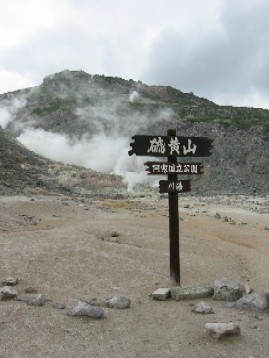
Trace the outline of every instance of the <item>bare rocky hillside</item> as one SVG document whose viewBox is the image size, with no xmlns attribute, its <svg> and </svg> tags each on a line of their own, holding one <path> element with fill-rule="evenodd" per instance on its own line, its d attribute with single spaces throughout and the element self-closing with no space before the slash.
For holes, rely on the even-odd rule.
<svg viewBox="0 0 269 358">
<path fill-rule="evenodd" d="M 0 195 L 29 194 L 67 194 L 110 195 L 114 196 L 126 191 L 126 187 L 122 182 L 120 177 L 113 175 L 108 175 L 100 173 L 81 167 L 68 165 L 58 162 L 49 160 L 38 155 L 30 151 L 22 145 L 15 139 L 9 136 L 0 128 Z"/>
<path fill-rule="evenodd" d="M 101 174 L 93 171 L 49 161 L 28 151 L 11 138 L 17 137 L 27 129 L 38 129 L 67 136 L 72 141 L 78 141 L 82 138 L 90 141 L 98 132 L 116 139 L 119 134 L 129 139 L 136 134 L 166 135 L 167 129 L 176 128 L 178 136 L 208 136 L 214 140 L 214 148 L 211 157 L 200 159 L 205 168 L 205 173 L 202 177 L 192 181 L 193 193 L 210 194 L 224 193 L 267 194 L 269 189 L 269 111 L 262 109 L 219 106 L 209 100 L 197 97 L 192 93 L 185 93 L 171 87 L 159 86 L 148 86 L 138 81 L 88 74 L 82 71 L 65 71 L 46 77 L 40 86 L 0 95 L 0 110 L 9 112 L 10 117 L 5 126 L 5 131 L 1 131 L 1 173 L 1 187 L 7 192 L 16 187 L 18 191 L 24 187 L 43 187 L 49 190 L 64 190 L 81 191 L 102 190 L 106 192 L 125 191 L 125 186 L 117 176 Z M 84 179 L 90 175 L 92 180 Z M 112 186 L 111 190 L 103 189 Z"/>
</svg>

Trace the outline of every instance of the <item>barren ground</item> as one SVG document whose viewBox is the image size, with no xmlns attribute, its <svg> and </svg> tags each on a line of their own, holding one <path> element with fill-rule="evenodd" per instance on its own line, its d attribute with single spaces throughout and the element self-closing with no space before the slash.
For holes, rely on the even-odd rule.
<svg viewBox="0 0 269 358">
<path fill-rule="evenodd" d="M 157 197 L 128 199 L 121 201 L 91 199 L 75 197 L 53 196 L 17 197 L 1 196 L 0 201 L 0 243 L 1 281 L 9 276 L 19 277 L 18 293 L 23 294 L 26 287 L 32 286 L 45 295 L 47 301 L 43 307 L 34 307 L 18 301 L 0 301 L 0 357 L 189 357 L 248 357 L 265 358 L 269 356 L 269 315 L 224 308 L 223 303 L 206 299 L 215 311 L 215 315 L 198 315 L 191 312 L 191 305 L 199 301 L 153 301 L 149 295 L 158 287 L 172 287 L 169 274 L 168 201 Z M 269 291 L 269 282 L 268 278 L 269 262 L 269 197 L 179 197 L 180 231 L 181 285 L 212 284 L 215 279 L 225 277 L 247 283 L 255 290 Z M 104 299 L 113 295 L 124 295 L 131 299 L 131 308 L 125 310 L 105 309 L 105 318 L 101 320 L 69 317 L 67 313 L 79 299 Z M 205 334 L 205 322 L 239 322 L 243 336 L 219 341 Z M 65 303 L 67 309 L 59 310 L 51 306 L 57 302 Z M 114 238 L 112 232 L 117 232 L 119 236 Z M 217 211 L 220 215 L 220 220 L 215 217 Z"/>
</svg>

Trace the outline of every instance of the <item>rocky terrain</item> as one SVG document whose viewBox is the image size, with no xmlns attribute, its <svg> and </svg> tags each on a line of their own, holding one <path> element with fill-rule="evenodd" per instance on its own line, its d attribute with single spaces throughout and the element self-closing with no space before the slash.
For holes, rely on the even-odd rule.
<svg viewBox="0 0 269 358">
<path fill-rule="evenodd" d="M 181 357 L 268 358 L 269 300 L 268 270 L 269 184 L 268 111 L 260 109 L 245 109 L 218 106 L 211 102 L 169 87 L 147 86 L 139 82 L 101 76 L 93 76 L 80 72 L 65 71 L 45 78 L 42 86 L 0 95 L 0 151 L 0 260 L 1 264 L 0 283 L 0 357 L 40 358 L 47 357 Z M 179 196 L 181 286 L 172 282 L 169 276 L 169 257 L 168 208 L 167 197 L 148 185 L 137 186 L 133 192 L 128 192 L 122 177 L 114 173 L 104 173 L 82 166 L 65 164 L 44 157 L 28 149 L 16 139 L 27 129 L 40 130 L 67 136 L 71 143 L 85 138 L 90 142 L 96 133 L 102 133 L 117 140 L 117 131 L 129 140 L 135 134 L 165 135 L 168 128 L 175 128 L 179 136 L 208 136 L 214 140 L 214 147 L 211 157 L 201 158 L 206 172 L 200 178 L 192 181 L 192 193 Z"/>
<path fill-rule="evenodd" d="M 170 281 L 169 268 L 168 202 L 158 195 L 141 198 L 117 199 L 71 195 L 33 195 L 0 195 L 0 260 L 1 264 L 0 285 L 0 329 L 1 335 L 0 356 L 4 358 L 13 357 L 27 358 L 60 357 L 96 357 L 107 358 L 146 357 L 202 357 L 239 358 L 246 357 L 267 358 L 269 347 L 268 335 L 269 323 L 268 246 L 269 198 L 233 195 L 204 197 L 181 197 L 179 201 L 181 288 Z M 156 300 L 156 291 L 161 288 L 167 293 L 164 300 Z M 206 285 L 206 291 L 200 289 Z"/>
<path fill-rule="evenodd" d="M 113 193 L 125 191 L 126 186 L 116 175 L 100 174 L 81 168 L 49 162 L 20 146 L 13 140 L 27 130 L 42 130 L 46 133 L 60 134 L 68 137 L 71 143 L 78 143 L 82 139 L 89 144 L 94 136 L 101 133 L 107 138 L 116 143 L 120 134 L 128 144 L 134 134 L 166 135 L 167 129 L 174 128 L 179 136 L 206 136 L 214 140 L 212 156 L 199 160 L 205 165 L 204 175 L 192 181 L 192 194 L 240 193 L 245 194 L 267 194 L 269 190 L 269 110 L 219 106 L 203 98 L 198 97 L 191 93 L 184 93 L 171 87 L 157 86 L 148 86 L 140 82 L 96 75 L 92 76 L 82 71 L 64 71 L 45 78 L 41 86 L 0 95 L 0 115 L 5 113 L 7 118 L 4 127 L 5 133 L 1 130 L 1 182 L 2 192 L 9 192 L 9 188 L 15 188 L 18 193 L 22 187 L 43 187 L 49 190 L 72 190 L 89 193 L 98 186 L 107 187 L 112 183 Z M 128 148 L 124 148 L 127 157 Z M 104 182 L 108 181 L 108 186 Z"/>
<path fill-rule="evenodd" d="M 0 128 L 0 195 L 33 194 L 46 194 L 50 193 L 69 194 L 76 194 L 101 195 L 114 196 L 126 192 L 126 186 L 122 182 L 121 178 L 115 175 L 108 175 L 100 173 L 81 167 L 68 165 L 58 162 L 49 160 L 40 156 L 35 153 L 30 151 L 22 145 L 15 139 L 9 136 Z"/>
</svg>

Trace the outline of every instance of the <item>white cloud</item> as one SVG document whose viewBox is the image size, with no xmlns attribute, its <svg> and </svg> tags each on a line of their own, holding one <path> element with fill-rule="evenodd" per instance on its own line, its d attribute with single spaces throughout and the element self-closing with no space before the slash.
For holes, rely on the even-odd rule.
<svg viewBox="0 0 269 358">
<path fill-rule="evenodd" d="M 0 93 L 8 92 L 10 91 L 14 91 L 20 88 L 25 88 L 34 86 L 34 84 L 29 77 L 24 76 L 19 73 L 6 71 L 7 70 L 0 69 Z"/>
<path fill-rule="evenodd" d="M 17 46 L 22 44 L 22 42 L 29 41 L 30 38 L 37 36 L 39 32 L 45 31 L 59 25 L 60 22 L 67 19 L 71 14 L 69 5 L 67 0 L 22 0 L 8 0 L 10 1 L 1 0 L 0 4 L 1 8 L 0 15 L 0 51 L 4 49 Z"/>
<path fill-rule="evenodd" d="M 212 22 L 202 11 L 200 19 L 196 11 L 199 21 L 193 26 L 186 27 L 187 33 L 176 27 L 172 27 L 163 31 L 152 45 L 147 68 L 144 74 L 147 82 L 155 83 L 157 78 L 158 83 L 169 85 L 179 88 L 186 92 L 193 92 L 198 95 L 213 100 L 220 104 L 225 104 L 259 106 L 262 102 L 265 107 L 269 108 L 269 100 L 264 101 L 265 97 L 269 98 L 269 82 L 266 75 L 269 69 L 269 52 L 268 48 L 269 34 L 269 3 L 261 0 L 255 2 L 247 0 L 243 1 L 239 0 L 235 1 L 228 1 L 218 1 L 220 6 L 215 9 L 215 15 Z"/>
<path fill-rule="evenodd" d="M 169 85 L 187 92 L 193 92 L 198 95 L 216 101 L 221 97 L 226 104 L 232 97 L 234 104 L 249 102 L 249 106 L 264 102 L 263 98 L 269 97 L 269 82 L 266 75 L 269 69 L 269 26 L 269 4 L 267 0 L 171 0 L 128 1 L 124 0 L 38 0 L 0 0 L 0 70 L 18 74 L 17 90 L 21 87 L 21 77 L 39 84 L 45 76 L 65 69 L 84 70 L 92 74 L 96 73 L 143 81 L 143 83 Z M 5 92 L 5 85 L 2 81 L 1 88 Z M 249 95 L 254 91 L 256 95 Z"/>
</svg>

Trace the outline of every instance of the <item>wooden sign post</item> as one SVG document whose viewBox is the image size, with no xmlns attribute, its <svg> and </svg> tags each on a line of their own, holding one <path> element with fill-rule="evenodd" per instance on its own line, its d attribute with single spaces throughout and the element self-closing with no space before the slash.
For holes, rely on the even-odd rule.
<svg viewBox="0 0 269 358">
<path fill-rule="evenodd" d="M 177 157 L 202 157 L 211 155 L 212 145 L 212 140 L 205 137 L 177 137 L 174 129 L 167 130 L 167 136 L 143 136 L 137 135 L 131 138 L 135 141 L 129 145 L 133 148 L 129 151 L 129 155 L 164 157 L 168 158 L 168 162 L 146 162 L 148 175 L 168 175 L 168 180 L 161 180 L 159 183 L 159 193 L 168 193 L 169 207 L 169 229 L 170 251 L 170 276 L 172 281 L 180 284 L 180 264 L 179 241 L 179 223 L 178 200 L 178 193 L 189 192 L 191 189 L 190 180 L 178 180 L 178 175 L 195 175 L 202 174 L 203 166 L 199 163 L 177 163 Z"/>
<path fill-rule="evenodd" d="M 178 200 L 178 191 L 168 192 L 169 212 L 169 238 L 170 260 L 170 277 L 172 281 L 180 284 L 180 265 L 179 242 L 179 223 Z M 177 180 L 177 173 L 171 173 L 167 175 L 169 180 L 176 182 Z M 177 157 L 170 155 L 167 161 L 177 165 Z M 167 136 L 171 137 L 171 138 L 176 136 L 176 131 L 171 129 L 167 131 Z"/>
</svg>

